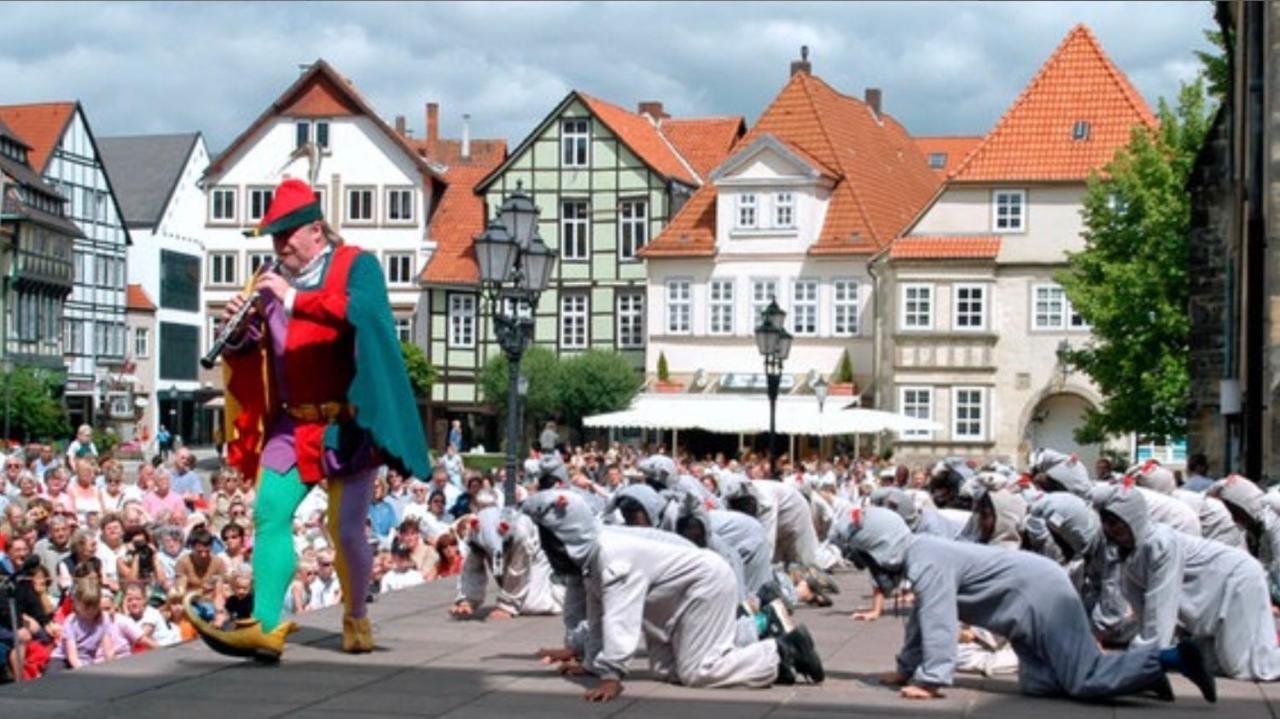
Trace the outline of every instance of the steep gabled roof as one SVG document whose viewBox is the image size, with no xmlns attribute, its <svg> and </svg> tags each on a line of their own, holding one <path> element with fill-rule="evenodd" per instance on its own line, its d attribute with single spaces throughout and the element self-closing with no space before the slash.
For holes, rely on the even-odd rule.
<svg viewBox="0 0 1280 719">
<path fill-rule="evenodd" d="M 143 287 L 139 284 L 129 284 L 127 287 L 126 306 L 128 311 L 155 312 L 157 308 L 153 301 L 149 298 Z"/>
<path fill-rule="evenodd" d="M 710 174 L 728 155 L 735 142 L 746 133 L 745 119 L 740 117 L 729 117 L 691 118 L 687 119 L 665 118 L 659 121 L 658 130 L 704 181 Z"/>
<path fill-rule="evenodd" d="M 1073 28 L 978 147 L 949 177 L 952 182 L 1033 181 L 1081 181 L 1110 161 L 1118 148 L 1128 144 L 1133 126 L 1157 127 L 1157 119 L 1124 74 L 1111 62 L 1090 30 L 1082 23 Z M 1073 130 L 1078 122 L 1087 122 L 1087 138 L 1073 139 Z"/>
<path fill-rule="evenodd" d="M 931 170 L 944 176 L 948 175 L 960 166 L 967 156 L 971 152 L 982 143 L 983 136 L 968 136 L 948 135 L 946 136 L 917 136 L 913 139 L 928 162 L 934 154 L 942 154 L 944 163 L 942 167 L 929 166 Z"/>
<path fill-rule="evenodd" d="M 100 138 L 99 143 L 103 162 L 118 196 L 126 224 L 131 227 L 155 227 L 159 222 L 175 190 L 193 150 L 200 139 L 200 133 L 191 133 Z"/>
<path fill-rule="evenodd" d="M 818 78 L 806 72 L 796 72 L 750 130 L 735 146 L 735 151 L 749 147 L 759 136 L 772 135 L 836 174 L 823 226 L 809 251 L 814 255 L 871 254 L 887 245 L 934 193 L 941 179 L 929 170 L 922 153 L 902 126 L 888 114 L 877 114 L 863 101 L 840 94 Z M 645 257 L 714 255 L 716 187 L 704 184 L 643 253 Z"/>
<path fill-rule="evenodd" d="M 75 113 L 77 102 L 52 102 L 20 105 L 0 106 L 0 119 L 14 132 L 26 142 L 29 147 L 28 160 L 33 170 L 42 176 L 55 147 L 62 137 L 68 124 Z"/>
<path fill-rule="evenodd" d="M 205 179 L 216 177 L 225 171 L 228 163 L 265 125 L 276 117 L 285 116 L 307 117 L 316 116 L 361 115 L 366 117 L 426 175 L 442 182 L 443 169 L 417 152 L 407 140 L 386 123 L 360 94 L 349 80 L 342 76 L 322 58 L 314 63 L 248 126 L 229 146 L 213 159 L 205 173 Z"/>
</svg>

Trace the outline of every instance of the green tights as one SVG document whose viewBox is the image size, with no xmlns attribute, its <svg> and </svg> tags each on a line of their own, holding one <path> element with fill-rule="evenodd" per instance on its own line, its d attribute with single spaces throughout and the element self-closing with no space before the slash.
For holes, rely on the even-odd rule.
<svg viewBox="0 0 1280 719">
<path fill-rule="evenodd" d="M 285 597 L 296 569 L 292 527 L 294 512 L 311 487 L 302 482 L 296 466 L 283 475 L 268 468 L 262 468 L 255 504 L 255 533 L 252 563 L 254 582 L 254 600 L 253 617 L 261 622 L 263 631 L 270 632 L 279 624 Z"/>
</svg>

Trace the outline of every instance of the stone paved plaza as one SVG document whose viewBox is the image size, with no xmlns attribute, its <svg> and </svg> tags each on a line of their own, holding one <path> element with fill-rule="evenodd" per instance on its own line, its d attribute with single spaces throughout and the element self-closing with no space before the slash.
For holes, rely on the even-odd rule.
<svg viewBox="0 0 1280 719">
<path fill-rule="evenodd" d="M 265 717 L 512 717 L 558 719 L 566 717 L 733 717 L 737 719 L 829 719 L 848 714 L 872 717 L 941 716 L 981 716 L 988 719 L 1161 716 L 1208 716 L 1272 719 L 1280 705 L 1280 687 L 1222 680 L 1218 705 L 1205 704 L 1193 687 L 1179 676 L 1172 679 L 1179 699 L 1174 705 L 1138 699 L 1099 704 L 1021 698 L 1011 678 L 993 680 L 963 675 L 943 699 L 924 703 L 908 702 L 875 681 L 874 675 L 889 668 L 901 640 L 903 619 L 890 615 L 874 624 L 854 623 L 846 615 L 866 600 L 867 586 L 862 575 L 840 574 L 843 590 L 832 609 L 802 609 L 798 617 L 812 629 L 827 666 L 828 680 L 823 686 L 800 685 L 763 690 L 694 690 L 648 680 L 643 657 L 636 660 L 622 697 L 605 705 L 583 703 L 579 695 L 591 680 L 565 680 L 531 657 L 537 647 L 558 645 L 562 635 L 559 618 L 527 618 L 498 623 L 454 622 L 445 615 L 452 598 L 452 582 L 446 581 L 381 597 L 372 607 L 378 652 L 352 657 L 339 652 L 339 608 L 306 614 L 282 665 L 262 666 L 222 658 L 196 642 L 26 684 L 0 687 L 0 717 L 160 717 L 238 719 Z"/>
</svg>

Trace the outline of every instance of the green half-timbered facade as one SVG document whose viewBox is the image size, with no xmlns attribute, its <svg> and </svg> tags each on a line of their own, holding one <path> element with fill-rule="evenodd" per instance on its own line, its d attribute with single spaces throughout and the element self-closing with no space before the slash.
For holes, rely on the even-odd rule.
<svg viewBox="0 0 1280 719">
<path fill-rule="evenodd" d="M 492 217 L 507 195 L 518 190 L 531 195 L 539 210 L 539 233 L 558 258 L 551 285 L 542 295 L 536 310 L 534 343 L 564 355 L 594 349 L 617 352 L 630 360 L 638 372 L 643 372 L 647 331 L 645 324 L 646 271 L 644 261 L 635 253 L 657 235 L 703 179 L 661 129 L 663 117 L 635 113 L 578 92 L 571 92 L 498 167 L 474 187 L 483 197 L 486 216 Z M 458 417 L 483 411 L 474 378 L 489 357 L 500 352 L 476 284 L 428 285 L 429 328 L 427 346 L 428 360 L 441 371 L 433 392 L 434 416 Z M 485 217 L 476 217 L 475 234 L 482 231 Z"/>
</svg>

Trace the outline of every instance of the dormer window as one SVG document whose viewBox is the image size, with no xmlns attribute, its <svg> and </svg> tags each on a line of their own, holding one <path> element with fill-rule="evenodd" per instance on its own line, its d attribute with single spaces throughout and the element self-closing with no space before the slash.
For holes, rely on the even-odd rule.
<svg viewBox="0 0 1280 719">
<path fill-rule="evenodd" d="M 1072 137 L 1073 141 L 1083 141 L 1088 139 L 1090 134 L 1090 125 L 1089 121 L 1079 120 L 1073 124 L 1072 133 Z"/>
<path fill-rule="evenodd" d="M 757 195 L 754 193 L 742 193 L 738 195 L 737 210 L 737 221 L 736 226 L 739 228 L 757 228 Z"/>
<path fill-rule="evenodd" d="M 789 229 L 794 228 L 794 195 L 790 192 L 780 192 L 775 195 L 774 211 L 775 217 L 774 227 L 778 228 Z"/>
<path fill-rule="evenodd" d="M 295 123 L 295 147 L 298 148 L 313 140 L 317 147 L 323 150 L 329 150 L 329 122 L 325 120 L 308 121 L 300 120 Z"/>
<path fill-rule="evenodd" d="M 947 160 L 947 153 L 939 152 L 935 152 L 928 155 L 928 166 L 932 169 L 941 169 L 945 168 Z"/>
</svg>

